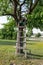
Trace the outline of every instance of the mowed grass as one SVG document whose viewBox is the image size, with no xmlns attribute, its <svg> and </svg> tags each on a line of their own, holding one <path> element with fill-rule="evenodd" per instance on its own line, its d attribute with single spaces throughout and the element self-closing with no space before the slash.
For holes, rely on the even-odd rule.
<svg viewBox="0 0 43 65">
<path fill-rule="evenodd" d="M 13 60 L 15 56 L 14 57 L 15 53 L 15 40 L 0 40 L 0 65 L 10 65 L 10 60 Z"/>
<path fill-rule="evenodd" d="M 31 53 L 41 55 L 43 55 L 43 42 L 32 42 L 30 41 L 27 45 L 27 49 L 32 51 L 31 52 Z"/>
<path fill-rule="evenodd" d="M 37 62 L 36 61 L 34 63 L 32 62 L 29 59 L 25 59 L 24 57 L 21 58 L 19 57 L 19 60 L 18 57 L 15 56 L 15 50 L 17 49 L 15 48 L 16 43 L 15 40 L 0 40 L 0 65 L 10 65 L 11 62 L 15 63 L 16 65 L 32 65 L 32 63 L 35 65 L 40 65 L 38 64 L 39 62 Z M 28 43 L 26 47 L 27 50 L 26 51 L 29 52 L 30 49 L 32 54 L 43 55 L 43 42 L 36 42 L 36 41 L 34 42 L 34 41 L 30 41 L 30 42 L 28 41 Z M 24 58 L 24 59 L 23 58 Z M 37 63 L 37 64 L 36 64 Z"/>
<path fill-rule="evenodd" d="M 25 45 L 27 45 L 26 48 L 27 50 L 25 51 L 29 52 L 31 49 L 31 53 L 41 55 L 43 55 L 43 42 L 32 41 L 28 41 L 28 44 Z M 11 52 L 15 51 L 16 45 L 16 41 L 14 40 L 0 40 L 0 51 L 1 51 L 5 50 L 10 52 L 11 50 Z"/>
<path fill-rule="evenodd" d="M 9 54 L 9 55 L 15 52 L 15 45 L 16 45 L 15 40 L 0 40 L 0 52 L 1 54 L 0 55 L 2 55 L 2 54 L 4 55 L 4 54 Z M 3 53 L 5 53 L 3 54 Z"/>
</svg>

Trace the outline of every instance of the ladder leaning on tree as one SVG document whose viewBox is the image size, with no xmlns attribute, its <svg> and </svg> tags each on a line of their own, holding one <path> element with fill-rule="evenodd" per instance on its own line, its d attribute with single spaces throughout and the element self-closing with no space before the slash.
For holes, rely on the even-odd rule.
<svg viewBox="0 0 43 65">
<path fill-rule="evenodd" d="M 26 47 L 26 27 L 25 22 L 20 22 L 18 25 L 17 38 L 16 48 L 18 49 L 16 52 L 18 51 L 22 53 L 23 51 Z"/>
</svg>

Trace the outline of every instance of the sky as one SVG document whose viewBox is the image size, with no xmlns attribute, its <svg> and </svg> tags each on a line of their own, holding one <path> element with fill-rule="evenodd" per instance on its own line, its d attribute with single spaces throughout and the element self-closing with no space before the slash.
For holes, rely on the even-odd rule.
<svg viewBox="0 0 43 65">
<path fill-rule="evenodd" d="M 41 33 L 39 34 L 43 35 L 43 31 L 42 31 L 38 28 L 39 29 L 33 28 L 33 30 L 32 30 L 34 34 Z"/>
<path fill-rule="evenodd" d="M 7 23 L 7 17 L 5 16 L 0 16 L 0 29 L 3 28 L 3 24 L 2 26 L 3 23 Z"/>
<path fill-rule="evenodd" d="M 0 15 L 0 29 L 3 28 L 3 25 L 1 24 L 6 23 L 9 21 L 7 21 L 7 17 L 6 16 L 2 16 L 2 18 Z M 42 31 L 38 28 L 39 29 L 33 28 L 33 30 L 32 30 L 34 34 L 40 33 L 43 34 L 43 31 Z"/>
</svg>

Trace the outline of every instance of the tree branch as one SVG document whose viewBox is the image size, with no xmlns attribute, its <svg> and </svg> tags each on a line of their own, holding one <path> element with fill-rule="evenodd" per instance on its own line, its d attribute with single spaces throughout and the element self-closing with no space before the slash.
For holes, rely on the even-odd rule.
<svg viewBox="0 0 43 65">
<path fill-rule="evenodd" d="M 33 2 L 33 0 L 30 0 L 30 9 L 31 9 Z"/>
<path fill-rule="evenodd" d="M 14 17 L 16 21 L 17 18 L 17 4 L 15 2 L 14 7 Z"/>
<path fill-rule="evenodd" d="M 9 1 L 14 5 L 14 1 L 12 0 Z"/>
<path fill-rule="evenodd" d="M 24 0 L 22 4 L 19 6 L 22 6 L 24 4 L 26 0 Z"/>
<path fill-rule="evenodd" d="M 28 13 L 31 14 L 32 10 L 33 11 L 37 4 L 39 0 L 35 0 L 34 4 L 30 7 L 32 8 L 30 8 Z"/>
<path fill-rule="evenodd" d="M 20 5 L 19 1 L 17 0 L 12 0 L 18 5 Z"/>
</svg>

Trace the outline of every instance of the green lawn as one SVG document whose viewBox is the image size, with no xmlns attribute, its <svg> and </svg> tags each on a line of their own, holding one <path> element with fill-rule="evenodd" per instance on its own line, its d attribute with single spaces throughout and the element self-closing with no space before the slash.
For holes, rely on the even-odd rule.
<svg viewBox="0 0 43 65">
<path fill-rule="evenodd" d="M 15 40 L 0 40 L 0 65 L 10 65 L 10 62 L 13 61 L 16 63 L 16 65 L 22 65 L 23 62 L 23 65 L 30 65 L 31 64 L 31 62 L 29 62 L 29 60 L 26 59 L 24 59 L 25 60 L 21 59 L 21 58 L 17 59 L 17 57 L 15 56 L 15 45 L 16 45 Z M 27 47 L 28 50 L 25 51 L 29 52 L 29 50 L 31 50 L 31 54 L 36 54 L 36 55 L 43 55 L 43 42 L 34 42 L 34 41 L 30 41 L 30 42 L 28 42 Z M 43 59 L 43 57 L 41 57 Z M 36 63 L 35 65 L 37 65 Z M 22 58 L 23 58 L 23 57 Z M 16 60 L 15 59 L 16 59 Z M 21 60 L 20 59 L 21 59 Z M 29 64 L 30 63 L 30 64 Z"/>
<path fill-rule="evenodd" d="M 31 53 L 41 55 L 43 55 L 43 42 L 33 42 L 35 43 L 31 42 L 33 43 L 29 42 L 31 43 L 27 44 L 27 49 L 32 51 L 31 52 Z"/>
</svg>

